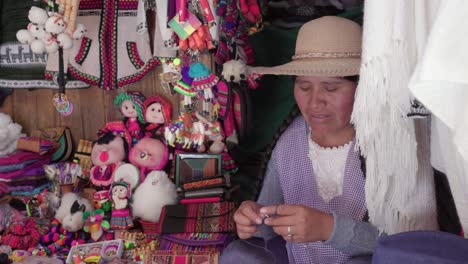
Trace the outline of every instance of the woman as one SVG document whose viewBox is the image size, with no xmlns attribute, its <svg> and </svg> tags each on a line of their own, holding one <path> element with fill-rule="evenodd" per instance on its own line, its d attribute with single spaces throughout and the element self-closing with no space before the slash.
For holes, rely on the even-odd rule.
<svg viewBox="0 0 468 264">
<path fill-rule="evenodd" d="M 361 39 L 361 29 L 359 25 L 347 19 L 336 17 L 323 17 L 304 24 L 300 30 L 297 38 L 295 54 L 291 63 L 271 68 L 256 68 L 257 73 L 295 75 L 294 95 L 302 116 L 295 119 L 280 138 L 273 152 L 258 201 L 244 201 L 234 215 L 238 236 L 244 240 L 259 235 L 266 239 L 279 235 L 285 239 L 289 263 L 345 263 L 363 258 L 353 258 L 353 256 L 371 255 L 379 233 L 375 227 L 366 222 L 367 214 L 364 189 L 365 179 L 359 153 L 354 147 L 355 130 L 350 122 L 360 65 Z M 231 244 L 221 258 L 221 263 L 228 263 L 231 259 L 238 262 L 245 259 L 257 263 L 263 261 L 271 263 L 271 258 L 260 255 L 269 254 L 277 255 L 277 252 L 257 250 L 251 251 L 248 244 L 241 239 Z"/>
</svg>

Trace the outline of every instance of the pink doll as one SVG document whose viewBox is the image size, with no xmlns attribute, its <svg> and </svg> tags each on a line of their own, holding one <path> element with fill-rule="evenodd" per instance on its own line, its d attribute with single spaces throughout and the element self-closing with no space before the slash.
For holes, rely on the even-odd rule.
<svg viewBox="0 0 468 264">
<path fill-rule="evenodd" d="M 122 164 L 122 162 L 127 160 L 128 150 L 129 149 L 127 141 L 123 139 L 119 136 L 115 136 L 112 132 L 108 132 L 99 138 L 93 147 L 91 153 L 91 159 L 94 165 L 90 171 L 90 180 L 95 186 L 102 187 L 108 186 L 112 183 L 115 170 Z"/>
<path fill-rule="evenodd" d="M 127 229 L 133 227 L 133 222 L 131 214 L 130 215 L 129 201 L 131 197 L 131 191 L 130 184 L 124 181 L 119 181 L 113 183 L 110 190 L 110 195 L 112 202 L 113 209 L 111 219 L 111 228 L 119 230 Z"/>
<path fill-rule="evenodd" d="M 164 170 L 165 167 L 168 161 L 169 151 L 167 146 L 161 141 L 157 139 L 145 137 L 138 142 L 131 150 L 129 156 L 130 162 L 134 165 L 140 168 L 140 182 L 143 182 L 145 178 L 148 173 L 154 170 Z"/>
<path fill-rule="evenodd" d="M 132 145 L 136 144 L 136 142 L 144 136 L 144 131 L 142 127 L 145 122 L 143 114 L 143 104 L 145 99 L 144 95 L 139 92 L 123 92 L 118 95 L 114 101 L 114 105 L 118 108 L 121 113 L 123 117 L 122 118 L 126 126 L 126 127 L 132 138 Z"/>
</svg>

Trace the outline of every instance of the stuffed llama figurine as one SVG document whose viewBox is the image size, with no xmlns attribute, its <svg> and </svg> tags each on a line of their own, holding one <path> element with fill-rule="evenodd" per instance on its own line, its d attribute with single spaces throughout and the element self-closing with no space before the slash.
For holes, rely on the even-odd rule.
<svg viewBox="0 0 468 264">
<path fill-rule="evenodd" d="M 20 137 L 26 135 L 21 133 L 22 126 L 18 124 L 13 122 L 10 116 L 6 114 L 0 112 L 0 157 L 8 155 L 12 153 L 16 150 L 17 141 Z"/>
</svg>

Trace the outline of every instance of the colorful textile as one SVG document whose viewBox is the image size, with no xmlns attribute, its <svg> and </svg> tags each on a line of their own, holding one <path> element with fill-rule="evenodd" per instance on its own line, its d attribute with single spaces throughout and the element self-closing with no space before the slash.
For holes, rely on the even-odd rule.
<svg viewBox="0 0 468 264">
<path fill-rule="evenodd" d="M 27 165 L 28 165 L 37 161 L 39 160 L 37 159 L 32 159 L 19 163 L 9 164 L 1 165 L 0 168 L 0 173 L 5 172 L 10 172 L 22 169 Z"/>
<path fill-rule="evenodd" d="M 222 202 L 218 203 L 189 204 L 179 205 L 168 205 L 163 208 L 160 218 L 163 220 L 159 222 L 162 233 L 202 233 L 233 232 L 235 229 L 235 224 L 233 220 L 233 216 L 235 209 L 235 204 L 230 202 Z"/>
<path fill-rule="evenodd" d="M 27 175 L 28 174 L 24 174 L 29 172 L 33 169 L 38 170 L 43 170 L 42 166 L 50 163 L 50 156 L 46 156 L 48 157 L 45 159 L 40 160 L 34 163 L 28 165 L 24 168 L 20 170 L 14 171 L 12 172 L 0 173 L 0 181 L 11 180 L 19 177 L 23 175 Z"/>
<path fill-rule="evenodd" d="M 232 241 L 234 234 L 218 233 L 179 233 L 175 234 L 164 234 L 160 236 L 160 243 L 159 250 L 184 251 L 209 252 L 222 252 L 229 242 Z"/>
<path fill-rule="evenodd" d="M 176 251 L 159 250 L 152 252 L 149 256 L 145 257 L 144 262 L 146 264 L 155 263 L 178 264 L 218 264 L 219 252 L 203 252 L 181 251 Z"/>
<path fill-rule="evenodd" d="M 32 247 L 36 247 L 38 244 L 42 235 L 48 232 L 48 226 L 41 223 L 38 219 L 30 218 L 26 218 L 24 221 L 12 223 L 5 232 L 2 238 L 2 244 L 8 245 L 13 249 L 17 249 L 26 250 Z"/>
<path fill-rule="evenodd" d="M 66 68 L 76 78 L 89 84 L 96 85 L 106 90 L 112 90 L 137 81 L 159 64 L 159 60 L 152 56 L 149 41 L 149 35 L 147 31 L 138 31 L 138 0 L 81 0 L 77 19 L 77 23 L 82 23 L 87 29 L 86 36 L 89 40 L 83 42 L 79 39 L 74 41 L 73 48 L 64 56 Z M 56 54 L 51 54 L 48 61 L 47 70 L 56 72 L 58 67 Z M 127 50 L 127 42 L 129 45 Z"/>
<path fill-rule="evenodd" d="M 342 195 L 335 197 L 328 203 L 325 202 L 317 190 L 313 164 L 310 160 L 308 154 L 308 129 L 303 117 L 298 117 L 283 134 L 279 140 L 273 153 L 272 161 L 278 172 L 281 187 L 283 194 L 285 204 L 300 204 L 316 208 L 325 212 L 334 212 L 338 214 L 347 215 L 359 220 L 363 219 L 367 211 L 365 200 L 365 179 L 362 171 L 359 153 L 354 149 L 355 141 L 351 145 L 346 164 L 343 186 L 343 191 Z M 291 263 L 318 263 L 322 264 L 333 263 L 345 263 L 350 257 L 322 242 L 318 241 L 309 243 L 293 243 L 287 242 L 288 253 Z"/>
<path fill-rule="evenodd" d="M 51 80 L 45 80 L 43 75 L 48 57 L 47 53 L 39 54 L 33 54 L 28 44 L 22 44 L 17 41 L 16 34 L 19 29 L 26 29 L 29 22 L 28 16 L 28 12 L 31 6 L 40 6 L 43 1 L 30 1 L 2 0 L 0 3 L 0 16 L 3 20 L 0 24 L 0 87 L 5 88 L 53 88 L 57 89 L 58 85 Z M 86 83 L 69 78 L 66 87 L 69 88 L 85 88 L 90 86 Z"/>
<path fill-rule="evenodd" d="M 132 218 L 130 214 L 130 209 L 126 208 L 124 209 L 115 209 L 112 211 L 111 222 L 111 229 L 127 229 L 133 227 L 133 222 Z"/>
<path fill-rule="evenodd" d="M 10 155 L 3 157 L 0 158 L 0 166 L 3 165 L 17 164 L 28 161 L 28 160 L 37 159 L 39 160 L 44 159 L 48 156 L 47 155 L 43 156 L 39 155 L 39 154 L 27 151 L 23 151 L 19 150 L 14 153 Z"/>
</svg>

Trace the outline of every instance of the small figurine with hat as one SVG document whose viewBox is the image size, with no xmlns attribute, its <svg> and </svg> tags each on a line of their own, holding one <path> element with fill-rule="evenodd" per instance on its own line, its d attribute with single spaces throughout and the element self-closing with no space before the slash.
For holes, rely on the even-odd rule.
<svg viewBox="0 0 468 264">
<path fill-rule="evenodd" d="M 119 230 L 126 229 L 133 227 L 133 222 L 129 207 L 129 201 L 131 197 L 131 189 L 130 184 L 122 180 L 112 184 L 110 191 L 110 195 L 112 202 L 113 209 L 111 219 L 111 228 Z"/>
<path fill-rule="evenodd" d="M 200 62 L 196 62 L 190 66 L 189 75 L 193 80 L 191 86 L 194 90 L 198 92 L 198 96 L 203 99 L 203 108 L 202 115 L 209 115 L 209 103 L 214 104 L 214 97 L 212 89 L 218 83 L 219 79 L 215 74 L 211 73 L 207 66 Z"/>
</svg>

